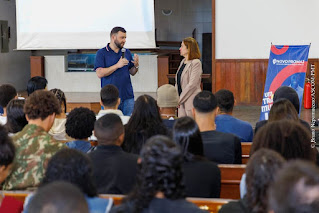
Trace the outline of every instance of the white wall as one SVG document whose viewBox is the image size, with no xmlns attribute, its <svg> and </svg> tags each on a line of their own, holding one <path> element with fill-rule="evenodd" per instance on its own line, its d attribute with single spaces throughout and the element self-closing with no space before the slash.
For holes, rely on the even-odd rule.
<svg viewBox="0 0 319 213">
<path fill-rule="evenodd" d="M 97 77 L 95 72 L 65 72 L 65 56 L 45 56 L 45 75 L 48 81 L 48 89 L 58 88 L 65 92 L 99 92 L 101 88 L 100 85 L 100 79 Z M 139 55 L 140 66 L 139 71 L 135 76 L 131 76 L 132 83 L 134 92 L 156 92 L 157 86 L 157 55 Z"/>
<path fill-rule="evenodd" d="M 319 58 L 319 27 L 318 29 L 319 17 L 318 13 L 319 5 L 319 0 L 241 0 L 216 0 L 216 59 L 226 59 L 233 58 L 237 59 L 244 58 L 269 58 L 271 41 L 274 44 L 290 45 L 311 44 L 309 58 Z"/>
</svg>

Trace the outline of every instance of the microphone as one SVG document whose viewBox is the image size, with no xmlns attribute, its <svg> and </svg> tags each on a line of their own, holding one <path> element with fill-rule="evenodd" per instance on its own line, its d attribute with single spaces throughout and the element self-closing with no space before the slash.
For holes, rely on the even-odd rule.
<svg viewBox="0 0 319 213">
<path fill-rule="evenodd" d="M 121 49 L 122 54 L 122 58 L 125 58 L 125 55 L 126 49 L 124 48 Z"/>
</svg>

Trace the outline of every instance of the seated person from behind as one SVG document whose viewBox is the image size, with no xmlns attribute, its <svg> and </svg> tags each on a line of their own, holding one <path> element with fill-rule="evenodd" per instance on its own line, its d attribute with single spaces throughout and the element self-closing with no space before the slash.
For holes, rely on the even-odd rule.
<svg viewBox="0 0 319 213">
<path fill-rule="evenodd" d="M 16 157 L 11 173 L 6 180 L 3 186 L 3 190 L 24 190 L 30 187 L 37 187 L 42 180 L 48 160 L 59 150 L 66 146 L 63 143 L 59 142 L 52 138 L 48 133 L 52 126 L 55 118 L 55 115 L 60 113 L 61 108 L 57 99 L 50 91 L 40 90 L 31 94 L 26 100 L 24 110 L 27 119 L 29 123 L 19 132 L 12 137 L 14 144 L 16 147 Z"/>
<path fill-rule="evenodd" d="M 159 108 L 160 113 L 163 120 L 164 125 L 166 126 L 168 130 L 172 130 L 174 124 L 177 117 L 176 113 L 179 101 L 179 98 L 178 93 L 176 89 L 173 85 L 168 84 L 164 84 L 166 85 L 163 85 L 157 89 L 157 104 Z"/>
<path fill-rule="evenodd" d="M 95 122 L 94 131 L 98 141 L 98 145 L 94 151 L 89 153 L 89 156 L 93 163 L 93 175 L 97 188 L 99 194 L 126 194 L 132 189 L 135 183 L 135 178 L 137 171 L 137 160 L 138 156 L 133 154 L 124 152 L 121 147 L 124 139 L 124 127 L 120 118 L 118 115 L 111 113 L 103 116 Z"/>
<path fill-rule="evenodd" d="M 142 149 L 139 159 L 139 169 L 137 177 L 137 184 L 133 191 L 125 198 L 121 205 L 113 207 L 111 211 L 113 213 L 129 212 L 130 213 L 137 212 L 168 213 L 200 213 L 205 212 L 192 203 L 188 202 L 185 198 L 186 196 L 184 191 L 183 176 L 183 171 L 182 167 L 183 161 L 183 157 L 181 151 L 169 137 L 157 135 L 150 138 Z"/>
<path fill-rule="evenodd" d="M 26 119 L 24 111 L 23 111 L 25 103 L 25 99 L 12 99 L 7 106 L 7 122 L 5 125 L 6 128 L 10 136 L 12 136 L 16 133 L 21 131 L 28 123 L 28 122 Z"/>
<path fill-rule="evenodd" d="M 119 91 L 114 85 L 110 84 L 108 84 L 103 87 L 100 92 L 100 98 L 101 98 L 100 102 L 101 106 L 105 109 L 99 111 L 97 118 L 98 119 L 104 115 L 109 113 L 113 113 L 118 115 L 121 119 L 124 126 L 125 125 L 129 122 L 130 116 L 124 116 L 122 111 L 118 109 L 118 107 L 120 104 L 121 100 L 119 97 Z"/>
<path fill-rule="evenodd" d="M 46 89 L 47 85 L 47 83 L 48 83 L 46 78 L 40 76 L 37 76 L 33 77 L 28 81 L 27 86 L 27 92 L 29 97 L 33 92 L 37 90 L 41 90 Z"/>
<path fill-rule="evenodd" d="M 220 170 L 215 162 L 210 161 L 204 157 L 203 144 L 200 132 L 198 127 L 195 121 L 190 117 L 186 116 L 180 118 L 175 122 L 173 130 L 173 140 L 182 150 L 184 161 L 183 165 L 184 175 L 185 189 L 187 197 L 218 198 L 220 197 L 221 177 Z"/>
<path fill-rule="evenodd" d="M 293 88 L 286 86 L 280 86 L 275 92 L 273 98 L 273 102 L 275 102 L 280 99 L 288 99 L 293 105 L 298 115 L 300 108 L 299 98 L 297 93 Z M 268 122 L 266 121 L 268 120 L 263 120 L 256 123 L 255 131 L 255 135 L 259 129 Z M 309 123 L 301 119 L 299 119 L 301 124 L 304 125 L 311 133 L 311 129 Z"/>
<path fill-rule="evenodd" d="M 61 141 L 67 141 L 71 139 L 69 138 L 68 138 L 65 131 L 66 115 L 67 106 L 66 105 L 66 98 L 64 93 L 62 90 L 58 89 L 55 88 L 50 90 L 56 97 L 59 101 L 61 108 L 61 113 L 57 115 L 54 121 L 53 125 L 48 133 L 54 137 L 54 139 Z"/>
<path fill-rule="evenodd" d="M 66 144 L 69 148 L 73 148 L 81 151 L 85 153 L 91 152 L 95 148 L 93 147 L 92 147 L 89 140 L 88 139 L 92 134 L 94 128 L 94 124 L 96 120 L 96 117 L 93 111 L 87 108 L 81 107 L 72 110 L 67 116 L 66 125 L 65 123 L 66 132 L 68 136 L 75 139 L 74 141 L 68 142 Z"/>
<path fill-rule="evenodd" d="M 216 126 L 216 130 L 221 132 L 230 133 L 234 134 L 235 135 L 240 138 L 241 142 L 252 142 L 253 138 L 253 129 L 250 123 L 238 119 L 232 116 L 235 100 L 232 92 L 228 90 L 224 89 L 222 89 L 215 93 L 218 105 L 218 115 L 217 115 L 215 120 Z"/>
<path fill-rule="evenodd" d="M 98 196 L 93 177 L 93 173 L 92 163 L 86 154 L 74 149 L 63 149 L 56 153 L 50 160 L 43 180 L 38 189 L 40 191 L 47 185 L 57 181 L 65 181 L 73 184 L 79 188 L 81 192 L 85 194 L 85 199 L 88 204 L 90 212 L 103 213 L 107 213 L 111 209 L 113 202 L 113 198 L 107 199 L 99 198 Z M 25 209 L 29 210 L 29 201 L 33 201 L 33 193 L 26 198 L 25 205 Z M 32 211 L 24 212 L 25 213 L 33 213 Z"/>
<path fill-rule="evenodd" d="M 0 115 L 0 124 L 5 125 L 7 121 L 7 113 L 6 109 L 8 104 L 10 101 L 11 100 L 17 98 L 17 92 L 15 88 L 12 85 L 8 84 L 4 84 L 0 86 L 0 105 L 3 109 L 3 113 L 4 114 Z"/>
<path fill-rule="evenodd" d="M 139 154 L 141 150 L 143 145 L 146 143 L 147 139 L 155 135 L 168 135 L 169 132 L 163 123 L 156 101 L 154 98 L 148 95 L 141 95 L 136 99 L 133 112 L 127 125 L 125 125 L 125 138 L 122 146 L 123 150 L 130 153 Z"/>
<path fill-rule="evenodd" d="M 5 128 L 1 125 L 0 126 L 0 184 L 3 184 L 2 183 L 10 173 L 13 163 L 15 156 L 15 148 L 10 137 L 9 137 L 7 132 Z M 19 201 L 14 198 L 9 196 L 4 196 L 0 191 L 0 212 L 17 213 L 18 213 L 22 212 L 23 208 L 23 202 Z"/>
<path fill-rule="evenodd" d="M 268 195 L 268 213 L 315 213 L 319 212 L 319 168 L 312 163 L 300 160 L 288 162 L 278 173 L 275 178 L 274 183 L 270 187 Z"/>
<path fill-rule="evenodd" d="M 195 96 L 193 103 L 194 106 L 193 111 L 194 118 L 201 132 L 204 148 L 204 153 L 206 158 L 219 164 L 242 164 L 242 155 L 240 139 L 232 134 L 216 131 L 215 119 L 217 112 L 217 101 L 213 93 L 207 91 L 203 91 Z"/>
<path fill-rule="evenodd" d="M 41 188 L 37 192 L 32 199 L 28 207 L 28 211 L 34 213 L 89 213 L 89 209 L 83 193 L 79 189 L 79 188 L 67 182 L 57 181 Z"/>
</svg>

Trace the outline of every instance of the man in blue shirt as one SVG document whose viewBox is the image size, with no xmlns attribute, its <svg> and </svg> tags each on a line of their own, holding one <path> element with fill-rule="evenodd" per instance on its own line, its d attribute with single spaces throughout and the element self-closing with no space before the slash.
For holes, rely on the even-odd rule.
<svg viewBox="0 0 319 213">
<path fill-rule="evenodd" d="M 95 65 L 94 69 L 97 75 L 101 80 L 101 87 L 106 86 L 104 85 L 112 84 L 118 88 L 121 101 L 119 108 L 123 113 L 125 115 L 131 115 L 134 107 L 134 95 L 130 77 L 130 75 L 134 76 L 137 72 L 139 67 L 139 60 L 138 56 L 134 53 L 134 58 L 132 58 L 131 52 L 123 47 L 124 47 L 126 40 L 126 30 L 121 27 L 114 27 L 110 34 L 110 43 L 107 44 L 107 46 L 99 50 L 96 54 Z"/>
<path fill-rule="evenodd" d="M 232 92 L 228 90 L 223 89 L 216 92 L 215 96 L 216 96 L 219 109 L 218 114 L 215 120 L 216 126 L 216 130 L 221 132 L 230 133 L 234 134 L 235 135 L 240 138 L 241 142 L 251 142 L 253 138 L 253 130 L 251 124 L 245 121 L 240 120 L 232 116 L 233 109 L 234 105 L 235 102 L 234 97 Z"/>
</svg>

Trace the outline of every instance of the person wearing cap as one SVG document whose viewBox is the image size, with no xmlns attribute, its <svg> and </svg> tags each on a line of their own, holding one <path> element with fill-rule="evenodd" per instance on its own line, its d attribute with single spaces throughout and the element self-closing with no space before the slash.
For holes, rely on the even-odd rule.
<svg viewBox="0 0 319 213">
<path fill-rule="evenodd" d="M 167 84 L 163 85 L 157 89 L 157 104 L 159 108 L 160 113 L 163 120 L 164 125 L 170 130 L 172 130 L 174 124 L 177 117 L 176 115 L 176 111 L 178 106 L 179 98 L 178 93 L 176 89 L 173 85 Z"/>
<path fill-rule="evenodd" d="M 131 53 L 128 49 L 123 48 L 126 42 L 126 30 L 122 27 L 115 27 L 111 30 L 110 37 L 110 43 L 106 44 L 108 45 L 97 51 L 96 56 L 94 68 L 98 77 L 101 79 L 101 87 L 103 88 L 105 85 L 112 84 L 119 89 L 119 96 L 121 100 L 119 107 L 123 114 L 129 116 L 133 112 L 134 104 L 134 95 L 130 75 L 134 76 L 137 72 L 139 67 L 139 58 L 135 53 L 133 59 Z"/>
<path fill-rule="evenodd" d="M 201 83 L 202 65 L 200 59 L 200 51 L 197 42 L 194 38 L 188 37 L 183 40 L 179 49 L 180 51 L 180 55 L 184 57 L 184 58 L 181 62 L 176 74 L 175 81 L 176 82 L 175 86 L 178 92 L 179 96 L 179 102 L 178 117 L 188 116 L 193 117 L 192 111 L 193 107 L 193 102 L 194 98 L 201 90 Z"/>
</svg>

